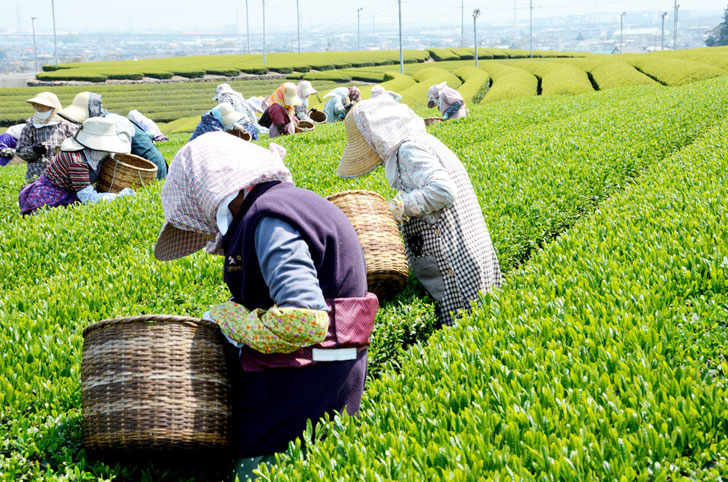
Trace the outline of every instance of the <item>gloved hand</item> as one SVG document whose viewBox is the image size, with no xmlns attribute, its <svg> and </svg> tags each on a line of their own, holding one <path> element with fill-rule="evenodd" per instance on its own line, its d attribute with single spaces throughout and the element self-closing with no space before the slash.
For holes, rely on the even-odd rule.
<svg viewBox="0 0 728 482">
<path fill-rule="evenodd" d="M 444 120 L 448 120 L 450 116 L 450 114 L 446 112 L 447 113 L 443 114 L 442 119 Z"/>
<path fill-rule="evenodd" d="M 389 206 L 395 220 L 399 224 L 410 219 L 404 215 L 404 203 L 402 197 L 402 193 L 401 191 L 389 202 Z"/>
<path fill-rule="evenodd" d="M 127 188 L 122 189 L 117 195 L 119 197 L 130 196 L 135 194 L 135 193 L 132 189 L 127 187 Z"/>
<path fill-rule="evenodd" d="M 0 157 L 13 157 L 15 154 L 15 149 L 9 148 L 4 148 L 0 150 Z"/>
<path fill-rule="evenodd" d="M 33 151 L 37 154 L 41 156 L 46 154 L 47 152 L 47 148 L 44 144 L 39 143 L 32 146 Z"/>
</svg>

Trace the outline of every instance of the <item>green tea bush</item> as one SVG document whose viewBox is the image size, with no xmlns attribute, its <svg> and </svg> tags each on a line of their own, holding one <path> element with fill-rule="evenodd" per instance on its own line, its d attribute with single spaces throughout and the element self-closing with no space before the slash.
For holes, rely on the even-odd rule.
<svg viewBox="0 0 728 482">
<path fill-rule="evenodd" d="M 490 76 L 483 70 L 472 66 L 457 69 L 454 73 L 457 76 L 464 82 L 458 89 L 467 105 L 468 104 L 473 101 L 474 98 L 479 95 L 481 99 L 490 84 Z"/>
<path fill-rule="evenodd" d="M 458 60 L 461 58 L 450 49 L 444 48 L 437 48 L 433 49 L 428 49 L 427 51 L 432 58 L 437 61 L 454 60 Z"/>
<path fill-rule="evenodd" d="M 728 364 L 719 343 L 725 342 L 726 294 L 728 287 L 728 236 L 723 226 L 728 210 L 721 200 L 728 196 L 728 157 L 715 155 L 728 149 L 728 123 L 723 121 L 691 145 L 665 159 L 654 169 L 550 245 L 521 270 L 509 277 L 502 292 L 483 298 L 483 305 L 455 328 L 439 331 L 424 345 L 408 351 L 399 372 L 390 372 L 369 384 L 359 419 L 344 417 L 328 423 L 326 440 L 315 439 L 308 433 L 306 450 L 293 443 L 276 468 L 261 467 L 262 481 L 383 480 L 721 480 L 728 470 L 728 383 Z M 701 335 L 708 339 L 696 347 L 694 343 Z"/>
<path fill-rule="evenodd" d="M 725 125 L 719 125 L 715 139 L 708 134 L 684 159 L 710 158 L 710 191 L 697 195 L 700 209 L 683 209 L 702 161 L 687 169 L 669 164 L 671 157 L 723 121 L 728 110 L 728 79 L 719 79 L 674 89 L 646 86 L 614 90 L 587 96 L 532 98 L 471 108 L 471 116 L 430 129 L 462 159 L 472 179 L 506 276 L 506 287 L 454 329 L 441 330 L 428 342 L 434 320 L 434 305 L 414 280 L 402 294 L 381 306 L 370 351 L 372 380 L 368 383 L 360 420 L 340 420 L 325 442 L 311 445 L 305 461 L 294 447 L 275 479 L 362 480 L 362 473 L 400 480 L 490 478 L 509 469 L 527 481 L 549 472 L 573 479 L 569 461 L 584 479 L 600 477 L 606 460 L 615 479 L 661 476 L 672 464 L 701 481 L 724 462 L 725 397 L 720 363 L 709 366 L 699 380 L 692 375 L 713 350 L 719 360 L 720 321 L 662 335 L 667 320 L 691 313 L 678 303 L 671 304 L 670 319 L 652 309 L 674 291 L 692 300 L 699 317 L 721 315 L 721 306 L 710 290 L 725 292 L 725 270 L 713 262 L 728 254 L 722 221 L 725 217 Z M 162 222 L 159 182 L 138 190 L 136 195 L 109 203 L 50 210 L 25 219 L 17 214 L 17 191 L 23 184 L 23 165 L 0 169 L 0 227 L 3 275 L 0 279 L 0 371 L 0 478 L 7 480 L 220 480 L 213 467 L 190 473 L 177 466 L 157 466 L 141 460 L 113 464 L 89 458 L 82 448 L 79 375 L 83 326 L 102 318 L 149 313 L 194 314 L 226 298 L 219 258 L 202 253 L 165 264 L 153 260 L 153 245 Z M 286 160 L 297 184 L 324 195 L 348 189 L 371 189 L 390 199 L 393 194 L 381 169 L 354 181 L 333 176 L 345 144 L 343 124 L 324 125 L 305 135 L 276 138 L 289 151 Z M 651 173 L 685 176 L 657 182 L 661 189 L 687 189 L 649 200 L 653 224 L 642 225 L 638 203 L 614 214 L 604 202 L 618 204 L 620 190 Z M 182 134 L 159 146 L 169 161 L 188 136 Z M 624 199 L 645 197 L 651 189 L 633 189 Z M 620 227 L 638 225 L 639 239 Z M 704 340 L 693 349 L 683 346 L 690 339 Z M 652 267 L 667 252 L 671 261 Z M 651 238 L 656 223 L 664 235 Z M 595 231 L 578 231 L 589 222 Z M 548 250 L 528 260 L 545 244 Z"/>
<path fill-rule="evenodd" d="M 401 102 L 408 104 L 412 108 L 424 107 L 427 103 L 427 91 L 432 85 L 447 82 L 449 87 L 456 89 L 460 86 L 462 82 L 458 77 L 443 69 L 433 67 L 420 70 L 413 75 L 413 79 L 418 83 L 401 92 L 402 98 Z"/>
<path fill-rule="evenodd" d="M 590 72 L 595 83 L 598 89 L 602 90 L 635 85 L 654 84 L 655 81 L 637 70 L 632 66 L 624 62 L 617 60 L 606 60 L 598 63 Z"/>
<path fill-rule="evenodd" d="M 485 62 L 481 68 L 489 74 L 492 80 L 492 85 L 481 101 L 483 103 L 489 103 L 526 96 L 534 96 L 538 95 L 538 80 L 533 74 L 522 69 L 513 67 L 495 62 Z"/>
<path fill-rule="evenodd" d="M 582 70 L 572 66 L 551 61 L 531 60 L 513 62 L 514 67 L 521 68 L 530 72 L 541 79 L 541 91 L 542 95 L 574 95 L 586 93 L 595 91 L 586 73 Z"/>
<path fill-rule="evenodd" d="M 684 85 L 693 82 L 728 75 L 728 71 L 722 69 L 711 65 L 686 59 L 677 58 L 664 54 L 655 53 L 644 55 L 622 55 L 623 59 L 638 69 L 646 75 L 665 85 L 674 86 Z"/>
</svg>

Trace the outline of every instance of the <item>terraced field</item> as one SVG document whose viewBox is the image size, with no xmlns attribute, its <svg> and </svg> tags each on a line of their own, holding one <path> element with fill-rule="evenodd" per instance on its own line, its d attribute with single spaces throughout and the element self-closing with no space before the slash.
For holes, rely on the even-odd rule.
<svg viewBox="0 0 728 482">
<path fill-rule="evenodd" d="M 429 128 L 462 159 L 472 179 L 506 278 L 502 292 L 482 298 L 480 307 L 456 327 L 434 331 L 434 304 L 415 280 L 394 300 L 384 303 L 377 318 L 371 353 L 370 375 L 360 417 L 329 421 L 328 439 L 293 444 L 275 469 L 261 468 L 263 480 L 678 480 L 717 480 L 728 475 L 728 359 L 726 355 L 728 307 L 728 232 L 725 228 L 728 162 L 728 76 L 670 88 L 656 82 L 578 95 L 530 95 L 508 101 L 471 106 L 471 116 Z M 25 220 L 17 214 L 17 192 L 23 182 L 22 165 L 0 169 L 1 269 L 0 324 L 0 477 L 5 480 L 221 480 L 223 463 L 205 460 L 195 464 L 97 461 L 82 450 L 79 372 L 83 326 L 102 318 L 152 312 L 196 315 L 226 298 L 220 259 L 202 253 L 167 264 L 154 261 L 152 250 L 162 219 L 158 182 L 114 203 L 56 209 Z M 392 196 L 381 169 L 358 180 L 339 180 L 333 173 L 346 144 L 341 122 L 281 140 L 296 183 L 323 195 L 359 187 Z M 562 60 L 498 61 L 502 68 L 484 70 L 496 85 L 518 71 L 546 79 L 546 68 Z M 417 87 L 431 73 L 410 71 L 411 76 L 392 76 L 400 92 Z M 478 72 L 442 67 L 435 63 L 437 75 L 456 75 L 466 86 Z M 188 134 L 180 134 L 161 146 L 170 161 Z M 563 59 L 572 73 L 574 59 Z"/>
</svg>

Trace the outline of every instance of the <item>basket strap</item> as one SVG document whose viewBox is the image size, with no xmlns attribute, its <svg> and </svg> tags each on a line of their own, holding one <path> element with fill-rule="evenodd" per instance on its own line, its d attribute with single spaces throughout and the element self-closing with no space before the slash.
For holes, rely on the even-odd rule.
<svg viewBox="0 0 728 482">
<path fill-rule="evenodd" d="M 114 166 L 111 183 L 110 184 L 108 188 L 109 192 L 111 192 L 111 190 L 114 184 L 117 171 L 118 162 L 120 162 L 114 157 L 111 158 L 114 159 Z"/>
</svg>

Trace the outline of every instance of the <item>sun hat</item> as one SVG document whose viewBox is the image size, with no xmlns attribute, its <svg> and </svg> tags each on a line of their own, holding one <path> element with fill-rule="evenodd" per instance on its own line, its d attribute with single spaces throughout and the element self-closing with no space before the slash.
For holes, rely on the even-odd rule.
<svg viewBox="0 0 728 482">
<path fill-rule="evenodd" d="M 386 89 L 380 85 L 376 85 L 372 87 L 370 96 L 371 98 L 375 98 L 380 95 L 386 93 Z"/>
<path fill-rule="evenodd" d="M 246 116 L 236 111 L 232 105 L 227 102 L 225 102 L 221 104 L 220 103 L 219 108 L 222 119 L 223 126 L 231 126 L 238 122 Z"/>
<path fill-rule="evenodd" d="M 82 123 L 89 118 L 89 108 L 90 92 L 81 92 L 76 95 L 69 106 L 59 111 L 58 114 L 65 119 L 77 123 Z"/>
<path fill-rule="evenodd" d="M 303 104 L 299 96 L 298 98 L 298 93 L 296 85 L 291 82 L 287 82 L 283 84 L 283 93 L 284 101 L 287 106 L 293 106 Z"/>
<path fill-rule="evenodd" d="M 229 84 L 225 83 L 222 84 L 219 84 L 216 89 L 216 96 L 212 98 L 214 99 L 212 100 L 218 101 L 221 96 L 225 94 L 233 94 L 237 93 Z"/>
<path fill-rule="evenodd" d="M 126 137 L 118 137 L 114 121 L 110 119 L 99 117 L 92 117 L 83 122 L 74 137 L 68 138 L 61 143 L 61 150 L 65 152 L 79 151 L 85 148 L 112 153 L 121 153 L 126 154 L 130 153 L 131 146 Z"/>
<path fill-rule="evenodd" d="M 337 176 L 344 178 L 349 178 L 361 176 L 375 169 L 375 168 L 384 161 L 368 143 L 358 128 L 354 118 L 356 106 L 347 114 L 344 120 L 347 137 L 347 144 L 337 169 Z"/>
<path fill-rule="evenodd" d="M 254 96 L 247 98 L 248 102 L 253 109 L 260 113 L 264 113 L 265 109 L 263 105 L 263 99 L 260 97 Z"/>
<path fill-rule="evenodd" d="M 58 111 L 62 109 L 60 102 L 56 95 L 50 92 L 42 92 L 33 97 L 25 102 L 33 104 L 31 103 L 42 105 L 54 109 Z"/>
<path fill-rule="evenodd" d="M 317 90 L 314 89 L 310 81 L 304 80 L 299 82 L 297 89 L 299 96 L 304 98 L 317 93 Z"/>
<path fill-rule="evenodd" d="M 54 93 L 50 92 L 42 92 L 33 97 L 25 102 L 32 104 L 37 104 L 45 106 L 54 109 L 53 114 L 49 120 L 62 120 L 58 115 L 58 111 L 62 110 L 62 106 L 58 98 Z"/>
<path fill-rule="evenodd" d="M 261 183 L 275 181 L 292 182 L 291 173 L 284 165 L 285 149 L 273 142 L 267 149 L 222 132 L 212 132 L 194 139 L 181 148 L 171 164 L 161 195 L 165 219 L 155 246 L 154 255 L 159 261 L 168 261 L 183 257 L 205 248 L 211 254 L 222 254 L 222 236 L 217 225 L 217 215 L 220 204 L 232 194 Z"/>
</svg>

